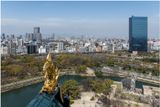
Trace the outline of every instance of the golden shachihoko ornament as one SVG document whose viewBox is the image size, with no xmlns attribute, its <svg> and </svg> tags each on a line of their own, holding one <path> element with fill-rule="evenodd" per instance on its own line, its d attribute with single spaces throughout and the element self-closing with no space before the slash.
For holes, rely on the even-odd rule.
<svg viewBox="0 0 160 107">
<path fill-rule="evenodd" d="M 54 91 L 57 85 L 58 81 L 59 74 L 59 70 L 57 66 L 53 64 L 51 55 L 50 52 L 47 56 L 46 61 L 43 67 L 44 78 L 45 80 L 44 84 L 40 92 L 46 92 L 50 94 L 51 93 Z"/>
</svg>

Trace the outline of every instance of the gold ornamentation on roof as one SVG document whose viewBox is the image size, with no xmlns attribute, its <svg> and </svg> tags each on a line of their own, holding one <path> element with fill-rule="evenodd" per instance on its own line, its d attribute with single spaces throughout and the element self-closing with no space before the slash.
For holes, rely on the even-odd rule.
<svg viewBox="0 0 160 107">
<path fill-rule="evenodd" d="M 51 55 L 50 52 L 47 56 L 46 61 L 43 67 L 44 78 L 45 80 L 44 84 L 40 92 L 46 92 L 50 94 L 51 93 L 54 91 L 57 85 L 58 81 L 59 74 L 59 70 L 57 66 L 53 64 Z"/>
</svg>

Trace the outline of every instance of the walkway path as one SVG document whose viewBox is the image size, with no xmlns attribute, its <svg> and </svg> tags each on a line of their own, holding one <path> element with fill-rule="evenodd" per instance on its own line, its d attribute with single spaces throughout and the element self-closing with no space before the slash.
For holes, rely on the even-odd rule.
<svg viewBox="0 0 160 107">
<path fill-rule="evenodd" d="M 152 76 L 150 79 L 148 76 L 144 76 L 143 74 L 131 72 L 123 70 L 113 69 L 110 67 L 104 67 L 103 66 L 102 71 L 104 74 L 105 76 L 105 74 L 108 75 L 108 74 L 111 75 L 116 75 L 121 77 L 125 77 L 129 75 L 130 73 L 133 74 L 133 73 L 137 76 L 137 80 L 150 83 L 158 85 L 160 85 L 160 78 L 158 78 L 158 75 L 156 79 L 154 79 L 156 78 Z"/>
<path fill-rule="evenodd" d="M 95 93 L 93 92 L 82 92 L 81 95 L 81 99 L 75 100 L 74 99 L 74 103 L 70 106 L 73 107 L 103 107 L 101 105 L 97 103 L 97 98 L 95 97 Z M 95 99 L 91 101 L 90 99 L 94 96 Z"/>
</svg>

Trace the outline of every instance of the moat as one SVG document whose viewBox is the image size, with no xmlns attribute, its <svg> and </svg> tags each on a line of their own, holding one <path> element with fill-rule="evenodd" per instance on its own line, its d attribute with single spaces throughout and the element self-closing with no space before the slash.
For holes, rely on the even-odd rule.
<svg viewBox="0 0 160 107">
<path fill-rule="evenodd" d="M 6 92 L 1 94 L 2 96 L 1 95 L 2 100 L 1 101 L 2 103 L 2 107 L 24 107 L 37 95 L 41 88 L 43 84 L 42 82 L 40 83 L 39 83 L 28 86 L 21 88 Z M 76 75 L 63 75 L 65 76 L 61 76 L 59 80 L 59 84 L 63 84 L 62 83 L 67 80 L 73 79 L 79 82 L 80 82 L 85 79 L 88 78 L 96 78 L 94 77 L 84 77 Z M 155 86 L 159 87 L 156 85 L 151 84 L 138 81 L 136 81 L 136 88 L 142 88 L 142 85 L 146 85 Z M 102 78 L 107 79 L 111 79 L 115 81 L 120 81 L 124 78 L 121 77 L 105 76 Z"/>
</svg>

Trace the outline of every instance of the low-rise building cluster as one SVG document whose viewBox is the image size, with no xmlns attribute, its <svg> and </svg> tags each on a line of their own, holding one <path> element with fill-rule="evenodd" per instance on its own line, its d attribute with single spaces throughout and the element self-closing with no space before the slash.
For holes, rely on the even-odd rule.
<svg viewBox="0 0 160 107">
<path fill-rule="evenodd" d="M 14 34 L 10 35 L 6 35 L 5 33 L 2 33 L 1 38 L 1 47 L 0 51 L 2 55 L 15 55 L 34 54 L 45 54 L 49 52 L 52 53 L 81 53 L 100 52 L 111 52 L 113 53 L 118 50 L 127 50 L 129 49 L 129 45 L 128 40 L 120 39 L 99 39 L 87 37 L 86 38 L 82 37 L 62 37 L 64 38 L 60 37 L 55 38 L 55 34 L 49 37 L 42 38 L 42 35 L 40 31 L 40 27 L 34 27 L 33 32 L 31 33 L 26 33 L 25 36 L 19 35 L 21 36 L 15 36 Z M 156 40 L 149 40 L 148 43 L 148 47 L 150 51 L 153 50 L 159 50 L 160 44 L 159 45 L 160 42 Z"/>
</svg>

